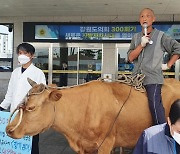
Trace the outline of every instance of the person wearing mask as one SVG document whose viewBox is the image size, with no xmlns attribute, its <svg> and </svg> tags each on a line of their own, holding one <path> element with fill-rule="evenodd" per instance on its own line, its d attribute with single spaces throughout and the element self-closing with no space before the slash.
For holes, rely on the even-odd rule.
<svg viewBox="0 0 180 154">
<path fill-rule="evenodd" d="M 179 59 L 180 51 L 180 44 L 175 40 L 168 36 L 163 33 L 165 32 L 160 31 L 153 27 L 153 24 L 155 20 L 155 16 L 153 11 L 149 8 L 145 8 L 140 12 L 139 19 L 140 23 L 142 27 L 142 32 L 137 33 L 133 36 L 128 53 L 128 58 L 129 62 L 133 62 L 135 67 L 134 66 L 133 75 L 139 74 L 141 73 L 145 75 L 145 77 L 143 81 L 143 84 L 146 90 L 148 99 L 149 106 L 153 121 L 153 125 L 160 124 L 166 122 L 164 107 L 163 107 L 161 95 L 161 90 L 163 83 L 163 70 L 167 70 L 171 68 L 174 63 Z M 165 52 L 169 53 L 171 56 L 170 60 L 165 64 L 163 64 L 163 56 Z"/>
<path fill-rule="evenodd" d="M 23 43 L 18 45 L 17 50 L 18 57 L 18 61 L 21 66 L 17 68 L 12 72 L 10 80 L 8 85 L 8 89 L 4 99 L 0 105 L 0 110 L 2 111 L 9 108 L 10 106 L 10 112 L 13 112 L 22 101 L 23 99 L 31 88 L 32 88 L 30 84 L 28 83 L 27 78 L 29 78 L 36 82 L 38 84 L 42 83 L 46 85 L 46 81 L 44 73 L 40 69 L 33 65 L 32 61 L 34 57 L 35 52 L 35 48 L 30 44 L 26 43 Z M 39 149 L 38 145 L 39 139 L 39 135 L 37 135 L 33 137 L 32 148 L 32 154 L 39 154 Z"/>
<path fill-rule="evenodd" d="M 137 143 L 133 152 L 133 154 L 180 154 L 180 99 L 178 99 L 172 104 L 170 109 L 169 116 L 167 119 L 167 123 L 162 124 L 150 127 L 145 130 L 144 130 Z"/>
</svg>

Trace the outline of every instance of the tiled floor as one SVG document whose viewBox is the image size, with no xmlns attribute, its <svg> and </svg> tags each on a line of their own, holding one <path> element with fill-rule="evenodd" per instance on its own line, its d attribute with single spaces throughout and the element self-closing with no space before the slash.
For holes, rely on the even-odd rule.
<svg viewBox="0 0 180 154">
<path fill-rule="evenodd" d="M 51 129 L 47 131 L 41 134 L 40 133 L 40 137 L 39 146 L 40 154 L 76 154 L 69 146 L 68 142 L 67 141 L 64 137 L 64 136 L 58 133 Z M 113 154 L 120 154 L 119 148 L 116 148 Z M 125 154 L 130 154 L 132 153 L 127 151 L 129 150 L 126 150 Z"/>
<path fill-rule="evenodd" d="M 40 154 L 76 154 L 69 146 L 69 145 L 66 139 L 60 134 L 56 132 L 51 129 L 47 131 L 41 134 L 40 133 L 40 137 L 39 146 Z"/>
</svg>

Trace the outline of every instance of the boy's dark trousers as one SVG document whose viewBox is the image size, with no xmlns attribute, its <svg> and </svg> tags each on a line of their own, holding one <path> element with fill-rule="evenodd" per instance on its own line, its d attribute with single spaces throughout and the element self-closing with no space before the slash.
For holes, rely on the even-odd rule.
<svg viewBox="0 0 180 154">
<path fill-rule="evenodd" d="M 149 85 L 145 85 L 145 87 L 147 94 L 149 105 L 150 110 L 153 120 L 153 125 L 161 124 L 166 122 L 165 113 L 164 108 L 162 102 L 161 91 L 162 85 L 160 84 L 147 84 Z"/>
<path fill-rule="evenodd" d="M 32 147 L 31 154 L 39 154 L 39 134 L 38 134 L 34 136 L 33 135 L 32 142 Z"/>
</svg>

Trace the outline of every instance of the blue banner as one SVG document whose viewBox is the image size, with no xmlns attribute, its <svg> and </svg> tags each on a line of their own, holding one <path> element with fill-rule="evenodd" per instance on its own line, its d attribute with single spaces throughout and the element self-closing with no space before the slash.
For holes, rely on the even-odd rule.
<svg viewBox="0 0 180 154">
<path fill-rule="evenodd" d="M 5 129 L 8 123 L 8 118 L 10 117 L 10 113 L 8 112 L 4 112 L 0 111 L 0 154 L 31 154 L 32 144 L 32 137 L 26 136 L 21 139 L 13 139 L 7 136 L 6 131 L 5 133 Z"/>
<path fill-rule="evenodd" d="M 139 25 L 35 25 L 35 39 L 54 39 L 70 41 L 71 40 L 98 40 L 131 40 L 132 36 L 136 33 L 141 31 L 141 26 Z M 155 24 L 154 27 L 164 32 L 168 35 L 175 39 L 180 39 L 180 25 L 176 24 L 167 24 L 159 25 Z"/>
</svg>

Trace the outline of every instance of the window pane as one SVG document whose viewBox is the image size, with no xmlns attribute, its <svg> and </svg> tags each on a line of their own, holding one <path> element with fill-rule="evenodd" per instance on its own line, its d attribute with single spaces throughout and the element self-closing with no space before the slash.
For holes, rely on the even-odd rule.
<svg viewBox="0 0 180 154">
<path fill-rule="evenodd" d="M 0 72 L 12 71 L 12 66 L 13 44 L 13 28 L 12 24 L 8 24 L 6 25 L 0 24 Z"/>
<path fill-rule="evenodd" d="M 80 71 L 79 78 L 79 83 L 88 82 L 92 80 L 97 80 L 101 75 L 102 58 L 102 49 L 84 49 L 80 48 L 80 53 L 79 58 L 80 56 L 79 63 L 79 67 Z M 82 70 L 82 74 L 81 72 Z"/>
<path fill-rule="evenodd" d="M 119 45 L 118 48 L 118 71 L 121 71 L 118 73 L 123 73 L 123 75 L 126 71 L 126 73 L 130 72 L 129 73 L 133 71 L 134 67 L 133 63 L 129 63 L 128 60 L 127 56 L 127 52 L 129 48 L 129 44 L 121 44 L 123 45 Z"/>
</svg>

